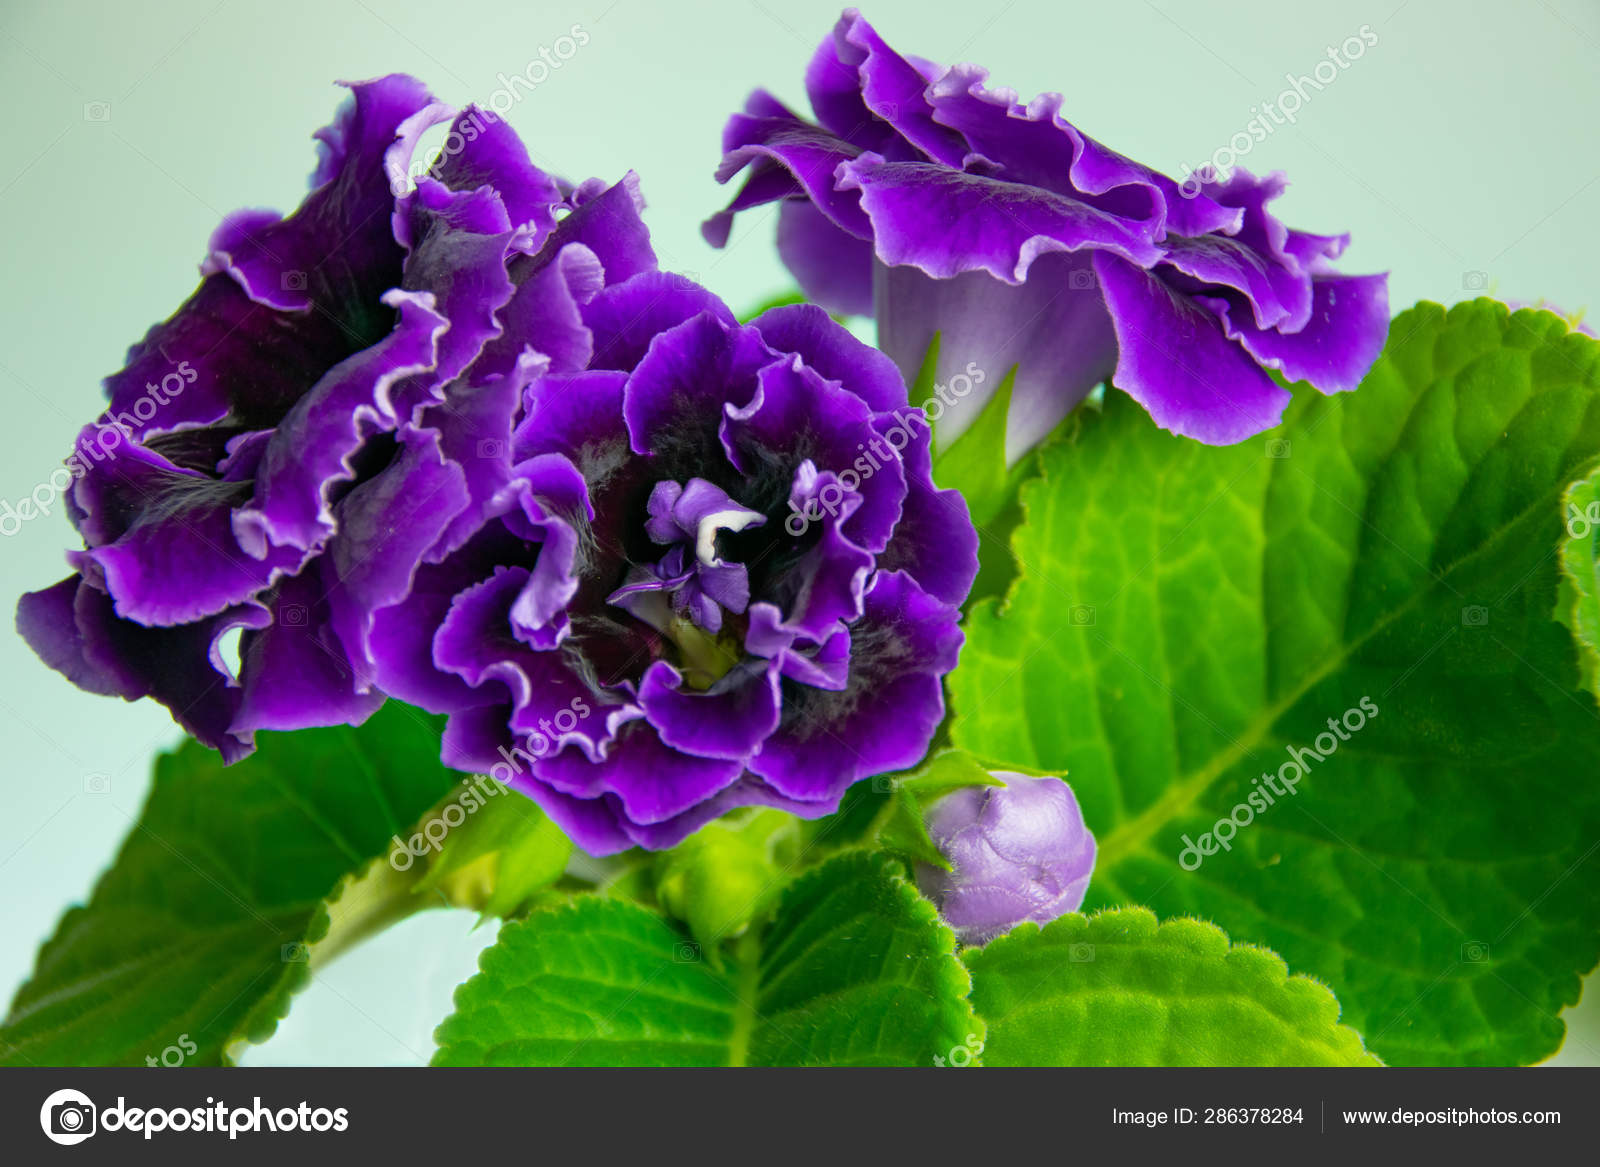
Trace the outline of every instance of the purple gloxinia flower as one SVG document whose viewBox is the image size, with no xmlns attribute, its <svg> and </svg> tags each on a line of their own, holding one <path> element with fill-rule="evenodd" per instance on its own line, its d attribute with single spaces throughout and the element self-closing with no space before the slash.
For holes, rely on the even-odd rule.
<svg viewBox="0 0 1600 1167">
<path fill-rule="evenodd" d="M 929 430 L 893 363 L 811 306 L 779 307 L 742 326 L 720 300 L 683 278 L 650 271 L 594 292 L 573 318 L 572 350 L 589 354 L 583 368 L 550 368 L 529 382 L 512 447 L 513 477 L 490 506 L 491 521 L 446 560 L 423 565 L 407 599 L 376 614 L 373 633 L 379 683 L 388 693 L 449 717 L 442 748 L 447 765 L 491 774 L 525 792 L 590 853 L 667 848 L 732 807 L 763 804 L 812 818 L 833 811 L 851 783 L 920 761 L 944 713 L 940 678 L 957 663 L 958 609 L 977 573 L 977 538 L 960 495 L 932 486 Z"/>
<path fill-rule="evenodd" d="M 1331 268 L 1349 239 L 1288 230 L 1266 208 L 1286 186 L 1279 174 L 1259 179 L 1243 171 L 1194 191 L 1101 145 L 1061 118 L 1061 95 L 1045 94 L 1024 105 L 1010 89 L 985 87 L 986 71 L 970 64 L 946 68 L 895 53 L 854 10 L 848 10 L 806 69 L 805 82 L 817 123 L 805 121 L 765 91 L 757 90 L 724 129 L 720 182 L 748 168 L 745 184 L 726 209 L 705 222 L 706 239 L 721 247 L 736 212 L 779 199 L 778 250 L 809 298 L 833 311 L 876 315 L 879 344 L 910 378 L 920 368 L 935 333 L 942 339 L 935 379 L 947 385 L 970 361 L 990 373 L 984 390 L 956 400 L 940 422 L 941 445 L 969 426 L 1012 366 L 1017 366 L 1007 437 L 1007 461 L 1015 462 L 1106 378 L 1140 402 L 1161 427 L 1213 444 L 1234 443 L 1276 425 L 1290 396 L 1265 372 L 1269 367 L 1326 392 L 1354 389 L 1382 348 L 1388 324 L 1386 275 L 1346 276 Z"/>
<path fill-rule="evenodd" d="M 925 815 L 930 836 L 954 869 L 946 872 L 927 864 L 918 864 L 918 883 L 965 945 L 981 945 L 1028 920 L 1042 925 L 1077 909 L 1083 902 L 1095 863 L 1096 843 L 1083 820 L 1076 798 L 1066 782 L 1056 777 L 1036 777 L 995 770 L 1004 787 L 967 787 L 940 798 Z"/>
<path fill-rule="evenodd" d="M 228 217 L 212 236 L 197 292 L 129 352 L 127 366 L 105 382 L 111 404 L 69 458 L 69 511 L 86 547 L 68 556 L 77 574 L 19 601 L 17 628 L 43 659 L 86 690 L 163 702 L 180 724 L 231 762 L 251 751 L 254 731 L 362 721 L 385 699 L 372 679 L 370 612 L 405 595 L 420 561 L 446 557 L 464 542 L 511 478 L 510 436 L 520 390 L 540 371 L 581 366 L 588 354 L 565 349 L 577 298 L 656 265 L 637 213 L 635 182 L 566 188 L 532 164 L 517 136 L 495 116 L 469 107 L 457 117 L 413 78 L 395 75 L 356 85 L 333 123 L 318 133 L 320 156 L 307 198 L 290 217 L 250 209 Z M 423 131 L 455 117 L 440 158 L 429 170 L 411 166 Z M 238 675 L 225 659 L 224 636 L 240 629 Z"/>
</svg>

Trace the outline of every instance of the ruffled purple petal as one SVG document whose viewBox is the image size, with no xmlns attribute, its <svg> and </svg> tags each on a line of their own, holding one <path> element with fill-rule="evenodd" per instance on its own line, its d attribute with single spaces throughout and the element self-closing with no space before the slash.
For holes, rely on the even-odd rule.
<svg viewBox="0 0 1600 1167">
<path fill-rule="evenodd" d="M 334 511 L 335 525 L 342 533 L 320 560 L 329 593 L 327 603 L 331 624 L 356 665 L 356 677 L 364 689 L 371 678 L 371 629 L 373 613 L 404 598 L 423 559 L 436 547 L 454 519 L 469 507 L 470 494 L 461 464 L 447 457 L 435 432 L 405 428 L 391 462 L 384 472 L 358 485 L 341 499 Z"/>
<path fill-rule="evenodd" d="M 743 761 L 778 727 L 782 704 L 778 669 L 756 661 L 732 670 L 708 690 L 700 692 L 686 690 L 683 674 L 664 661 L 657 661 L 647 669 L 639 685 L 639 703 L 664 744 L 697 757 Z"/>
<path fill-rule="evenodd" d="M 100 677 L 115 677 L 116 691 L 130 701 L 147 695 L 167 707 L 178 724 L 203 744 L 218 750 L 229 765 L 254 749 L 253 731 L 234 725 L 243 693 L 222 663 L 220 642 L 234 628 L 257 629 L 269 626 L 273 615 L 259 604 L 240 605 L 198 621 L 171 628 L 148 628 L 116 616 L 109 596 L 85 580 L 74 596 L 74 616 L 87 668 Z"/>
<path fill-rule="evenodd" d="M 609 286 L 586 306 L 583 320 L 593 335 L 594 355 L 590 368 L 631 371 L 639 364 L 656 336 L 705 312 L 729 325 L 736 323 L 733 313 L 719 298 L 680 275 L 652 271 Z"/>
<path fill-rule="evenodd" d="M 536 761 L 535 776 L 541 781 L 560 788 L 563 774 L 581 767 L 586 783 L 614 797 L 626 823 L 648 825 L 667 821 L 712 797 L 732 784 L 743 771 L 742 761 L 693 756 L 668 746 L 649 724 L 630 725 L 604 758 L 594 763 L 571 749 Z"/>
<path fill-rule="evenodd" d="M 1199 193 L 1187 199 L 1173 180 L 1111 150 L 1084 134 L 1061 116 L 1062 95 L 1048 92 L 1023 105 L 1012 90 L 986 87 L 987 70 L 971 65 L 956 65 L 930 86 L 929 96 L 940 122 L 960 131 L 972 149 L 999 167 L 997 177 L 1040 187 L 1088 203 L 1111 214 L 1140 224 L 1149 239 L 1160 240 L 1166 232 L 1188 235 L 1237 231 L 1243 212 Z"/>
<path fill-rule="evenodd" d="M 1153 275 L 1107 254 L 1096 254 L 1095 267 L 1117 335 L 1119 351 L 1114 383 L 1141 404 L 1161 428 L 1214 445 L 1233 444 L 1278 425 L 1291 396 L 1272 381 L 1239 345 L 1227 338 L 1216 316 Z"/>
<path fill-rule="evenodd" d="M 441 395 L 439 387 L 455 379 L 477 358 L 486 343 L 500 335 L 499 312 L 511 298 L 514 288 L 503 264 L 515 233 L 498 197 L 490 187 L 463 193 L 453 192 L 426 178 L 418 188 L 418 216 L 425 226 L 414 229 L 417 240 L 405 265 L 404 286 L 409 291 L 431 294 L 434 307 L 450 325 L 436 340 L 435 365 L 417 386 L 404 386 L 395 404 L 401 410 L 431 403 Z"/>
<path fill-rule="evenodd" d="M 88 658 L 83 633 L 75 616 L 77 592 L 85 585 L 82 576 L 74 574 L 48 588 L 24 594 L 19 600 L 15 620 L 16 630 L 43 662 L 63 675 L 77 687 L 96 694 L 136 699 L 144 694 L 116 669 L 104 668 Z"/>
<path fill-rule="evenodd" d="M 233 526 L 241 545 L 254 556 L 266 555 L 269 546 L 297 547 L 306 550 L 321 546 L 334 532 L 330 493 L 338 483 L 355 477 L 352 459 L 372 434 L 394 429 L 398 422 L 390 396 L 391 388 L 408 376 L 434 368 L 437 339 L 448 330 L 449 320 L 435 310 L 429 294 L 393 291 L 384 298 L 400 312 L 400 321 L 386 339 L 332 368 L 278 425 L 258 468 L 254 498 L 234 516 Z"/>
<path fill-rule="evenodd" d="M 564 200 L 555 180 L 531 162 L 524 144 L 506 122 L 490 112 L 473 105 L 464 110 L 452 128 L 459 138 L 446 138 L 446 153 L 437 169 L 440 179 L 452 189 L 467 190 L 483 187 L 491 188 L 501 201 L 512 225 L 526 230 L 518 245 L 530 254 L 536 252 L 556 226 L 555 210 Z M 460 148 L 452 152 L 447 148 L 459 144 Z"/>
<path fill-rule="evenodd" d="M 1226 300 L 1201 298 L 1220 318 L 1227 336 L 1241 344 L 1260 365 L 1280 370 L 1291 380 L 1306 381 L 1323 393 L 1355 390 L 1380 354 L 1387 337 L 1389 314 L 1386 274 L 1363 276 L 1317 275 L 1311 280 L 1312 306 L 1309 320 L 1299 332 L 1287 333 L 1256 328 L 1246 319 L 1236 325 L 1234 307 Z"/>
<path fill-rule="evenodd" d="M 607 284 L 617 284 L 643 273 L 657 270 L 657 260 L 641 215 L 644 204 L 638 176 L 630 170 L 619 182 L 579 202 L 572 211 L 560 220 L 538 256 L 518 260 L 509 267 L 513 278 L 520 282 L 527 272 L 543 265 L 572 243 L 581 244 L 596 256 L 604 272 Z"/>
<path fill-rule="evenodd" d="M 928 80 L 916 66 L 890 48 L 858 13 L 847 10 L 834 30 L 834 46 L 842 63 L 855 67 L 859 78 L 861 100 L 867 109 L 894 129 L 898 137 L 935 162 L 960 169 L 973 149 L 961 134 L 936 120 L 935 108 L 927 96 Z"/>
<path fill-rule="evenodd" d="M 622 410 L 635 454 L 658 452 L 685 430 L 714 434 L 729 405 L 745 405 L 758 394 L 756 379 L 759 370 L 778 359 L 753 328 L 727 324 L 708 311 L 659 333 L 627 381 Z"/>
<path fill-rule="evenodd" d="M 433 653 L 434 635 L 447 617 L 454 598 L 485 573 L 494 571 L 500 556 L 480 556 L 481 548 L 467 546 L 442 565 L 422 565 L 403 600 L 374 612 L 368 639 L 368 656 L 384 690 L 398 699 L 436 713 L 453 713 L 483 703 L 483 698 L 457 674 L 437 667 Z"/>
<path fill-rule="evenodd" d="M 73 498 L 80 512 L 80 528 L 94 546 L 69 557 L 111 595 L 121 618 L 152 626 L 187 623 L 249 599 L 279 576 L 297 570 L 306 557 L 295 549 L 274 549 L 257 559 L 240 547 L 231 529 L 232 508 L 249 486 L 218 481 L 178 466 L 145 447 L 127 446 L 119 457 L 90 465 L 74 487 Z"/>
<path fill-rule="evenodd" d="M 649 824 L 623 823 L 631 844 L 651 850 L 662 850 L 674 847 L 703 826 L 729 812 L 742 807 L 759 806 L 780 810 L 804 818 L 817 819 L 837 809 L 837 803 L 811 802 L 783 797 L 763 782 L 746 774 L 704 801 L 669 819 Z"/>
<path fill-rule="evenodd" d="M 901 572 L 878 573 L 867 593 L 863 621 L 875 643 L 854 636 L 850 685 L 841 694 L 820 693 L 764 743 L 749 767 L 781 795 L 807 801 L 837 799 L 849 785 L 862 778 L 911 767 L 924 755 L 945 709 L 939 677 L 954 668 L 962 640 L 954 609 L 930 596 Z"/>
<path fill-rule="evenodd" d="M 820 533 L 787 575 L 777 595 L 786 613 L 786 626 L 819 643 L 836 628 L 861 617 L 863 597 L 874 562 L 874 555 L 844 532 L 844 526 L 863 504 L 859 493 L 842 487 L 836 474 L 819 470 L 807 459 L 795 472 L 789 503 L 790 514 L 820 526 Z M 805 533 L 792 527 L 790 534 Z"/>
<path fill-rule="evenodd" d="M 892 359 L 835 324 L 822 309 L 809 303 L 771 308 L 751 322 L 769 346 L 779 351 L 800 354 L 805 364 L 825 378 L 839 383 L 843 389 L 859 398 L 874 412 L 890 410 L 907 403 L 907 387 Z"/>
<path fill-rule="evenodd" d="M 1117 217 L 1078 200 L 1036 187 L 970 174 L 927 163 L 888 163 L 869 155 L 840 168 L 839 186 L 860 192 L 861 206 L 871 222 L 877 257 L 888 265 L 913 265 L 934 278 L 947 279 L 968 271 L 982 271 L 1007 283 L 1022 284 L 1035 260 L 1044 254 L 1093 248 L 1147 266 L 1162 256 L 1138 224 Z"/>
<path fill-rule="evenodd" d="M 979 535 L 971 522 L 966 500 L 957 490 L 938 490 L 932 481 L 932 434 L 921 411 L 906 408 L 878 416 L 873 423 L 887 445 L 899 451 L 907 477 L 908 491 L 893 541 L 876 559 L 878 569 L 903 571 L 924 589 L 946 603 L 963 604 L 978 574 Z"/>
<path fill-rule="evenodd" d="M 549 375 L 536 379 L 525 391 L 525 418 L 514 433 L 513 457 L 520 461 L 551 453 L 562 455 L 581 467 L 586 451 L 592 454 L 619 445 L 625 449 L 628 437 L 622 418 L 624 387 L 628 378 L 622 373 L 602 370 L 566 375 Z"/>
<path fill-rule="evenodd" d="M 594 338 L 582 315 L 583 308 L 605 287 L 605 273 L 598 257 L 583 244 L 568 244 L 548 263 L 525 278 L 502 313 L 503 335 L 489 344 L 473 370 L 475 378 L 491 374 L 504 375 L 526 351 L 531 350 L 546 358 L 548 369 L 558 373 L 578 372 L 588 366 L 593 356 Z"/>
<path fill-rule="evenodd" d="M 750 605 L 744 647 L 750 654 L 775 661 L 780 676 L 813 688 L 843 690 L 848 684 L 851 639 L 848 628 L 841 626 L 833 628 L 820 643 L 795 624 L 786 623 L 778 606 L 769 602 Z"/>
<path fill-rule="evenodd" d="M 724 140 L 739 143 L 727 152 L 715 175 L 723 183 L 749 165 L 753 169 L 745 187 L 725 210 L 705 221 L 701 234 L 714 246 L 725 246 L 733 213 L 787 195 L 793 182 L 829 221 L 848 233 L 864 238 L 870 236 L 872 226 L 861 209 L 859 196 L 835 185 L 835 172 L 860 154 L 857 149 L 835 136 L 791 117 L 754 117 L 739 113 L 730 118 Z"/>
<path fill-rule="evenodd" d="M 497 498 L 510 482 L 512 470 L 512 423 L 528 384 L 544 372 L 546 359 L 529 351 L 518 360 L 508 375 L 492 375 L 482 383 L 470 384 L 464 379 L 450 386 L 445 401 L 424 411 L 418 428 L 436 433 L 443 458 L 458 468 L 466 488 L 467 501 L 426 553 L 435 560 L 456 549 L 484 524 Z"/>
<path fill-rule="evenodd" d="M 323 559 L 281 582 L 271 606 L 273 621 L 259 630 L 247 632 L 240 640 L 242 699 L 231 725 L 233 732 L 252 733 L 257 730 L 291 730 L 334 724 L 360 724 L 383 704 L 385 696 L 364 686 L 333 625 Z"/>
<path fill-rule="evenodd" d="M 819 375 L 814 369 L 792 358 L 771 363 L 757 372 L 755 394 L 746 405 L 727 403 L 721 429 L 722 443 L 734 465 L 749 474 L 769 453 L 799 447 L 820 465 L 857 475 L 858 485 L 851 490 L 861 501 L 841 522 L 842 530 L 852 541 L 871 552 L 881 551 L 889 542 L 906 494 L 904 470 L 897 459 L 885 462 L 868 474 L 854 468 L 873 435 L 872 414 L 865 402 Z"/>
<path fill-rule="evenodd" d="M 865 55 L 860 48 L 849 43 L 850 21 L 843 18 L 818 47 L 805 72 L 805 86 L 810 103 L 819 123 L 829 131 L 859 149 L 883 153 L 904 145 L 894 128 L 869 110 L 863 96 L 859 66 Z"/>
</svg>

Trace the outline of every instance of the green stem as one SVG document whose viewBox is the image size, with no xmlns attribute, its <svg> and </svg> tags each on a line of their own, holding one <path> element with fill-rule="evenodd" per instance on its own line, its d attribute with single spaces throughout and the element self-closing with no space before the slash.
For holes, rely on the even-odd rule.
<svg viewBox="0 0 1600 1167">
<path fill-rule="evenodd" d="M 369 865 L 366 871 L 350 879 L 328 905 L 330 924 L 327 934 L 310 947 L 309 958 L 318 968 L 324 967 L 339 955 L 396 923 L 424 909 L 450 906 L 442 894 L 422 895 L 413 891 L 418 878 L 414 872 L 398 872 L 385 860 L 380 859 Z"/>
<path fill-rule="evenodd" d="M 748 1063 L 750 1043 L 758 1015 L 756 1001 L 759 991 L 761 943 L 759 927 L 752 927 L 735 943 L 734 956 L 737 971 L 734 1024 L 730 1040 L 728 1063 L 729 1067 L 745 1067 Z"/>
</svg>

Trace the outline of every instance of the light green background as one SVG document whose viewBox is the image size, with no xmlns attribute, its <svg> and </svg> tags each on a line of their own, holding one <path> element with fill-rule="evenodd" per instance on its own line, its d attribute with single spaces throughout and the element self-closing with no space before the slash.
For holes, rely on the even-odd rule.
<svg viewBox="0 0 1600 1167">
<path fill-rule="evenodd" d="M 726 253 L 707 248 L 696 225 L 728 195 L 711 180 L 722 121 L 758 83 L 803 109 L 802 67 L 839 10 L 810 0 L 381 3 L 377 0 L 191 0 L 4 3 L 0 8 L 0 92 L 9 122 L 0 170 L 0 444 L 0 498 L 15 501 L 48 476 L 99 403 L 98 379 L 119 366 L 124 349 L 191 291 L 206 238 L 221 214 L 244 205 L 292 208 L 314 160 L 309 136 L 335 107 L 331 80 L 410 70 L 454 104 L 485 100 L 578 24 L 590 42 L 508 113 L 541 165 L 572 177 L 639 171 L 662 264 L 696 276 L 741 308 L 787 286 L 772 250 L 770 209 L 743 216 Z M 1309 74 L 1328 50 L 1369 26 L 1379 42 L 1245 159 L 1253 170 L 1285 169 L 1296 183 L 1279 210 L 1295 226 L 1354 232 L 1347 270 L 1392 270 L 1392 303 L 1463 298 L 1483 283 L 1505 299 L 1548 299 L 1573 310 L 1594 302 L 1600 255 L 1600 161 L 1592 148 L 1600 94 L 1600 7 L 1592 0 L 1549 0 L 1519 5 L 1454 0 L 1360 3 L 994 0 L 979 4 L 881 0 L 866 13 L 896 47 L 938 60 L 976 60 L 1024 95 L 1060 89 L 1073 122 L 1119 150 L 1169 171 L 1210 157 L 1285 87 L 1284 73 Z M 0 716 L 6 783 L 0 826 L 0 992 L 20 982 L 63 908 L 85 896 L 142 803 L 151 754 L 179 737 L 162 709 L 79 694 L 8 635 L 0 638 Z M 441 913 L 415 920 L 321 973 L 274 1041 L 250 1054 L 250 1062 L 421 1063 L 431 1051 L 430 1031 L 493 929 L 470 932 L 471 916 Z M 70 528 L 55 515 L 0 541 L 0 597 L 59 579 Z M 1561 1061 L 1600 1065 L 1600 1008 L 1590 994 Z"/>
</svg>

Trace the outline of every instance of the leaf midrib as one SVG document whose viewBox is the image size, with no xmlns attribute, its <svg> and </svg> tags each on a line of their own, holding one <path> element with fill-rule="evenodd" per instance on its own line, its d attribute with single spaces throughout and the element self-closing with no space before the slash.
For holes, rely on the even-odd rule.
<svg viewBox="0 0 1600 1167">
<path fill-rule="evenodd" d="M 1134 854 L 1165 825 L 1194 806 L 1205 792 L 1249 753 L 1267 743 L 1270 728 L 1314 688 L 1349 662 L 1351 656 L 1426 599 L 1431 599 L 1439 588 L 1464 568 L 1493 553 L 1507 535 L 1540 510 L 1552 507 L 1552 497 L 1564 496 L 1566 485 L 1548 489 L 1469 553 L 1450 564 L 1443 572 L 1430 573 L 1428 586 L 1413 591 L 1408 598 L 1354 640 L 1344 644 L 1294 688 L 1251 720 L 1228 748 L 1216 754 L 1193 775 L 1173 783 L 1161 797 L 1137 815 L 1108 831 L 1100 840 L 1100 865 L 1109 868 Z M 1577 468 L 1562 477 L 1571 480 L 1588 472 Z M 1359 559 L 1351 560 L 1352 577 Z M 1592 459 L 1589 467 L 1600 465 L 1600 459 Z"/>
</svg>

